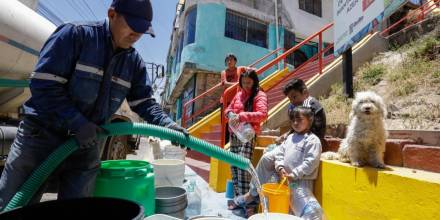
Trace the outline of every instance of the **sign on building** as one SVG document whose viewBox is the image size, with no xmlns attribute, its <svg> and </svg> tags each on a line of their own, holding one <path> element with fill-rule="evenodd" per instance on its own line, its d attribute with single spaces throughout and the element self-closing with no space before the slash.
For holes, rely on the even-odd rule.
<svg viewBox="0 0 440 220">
<path fill-rule="evenodd" d="M 334 8 L 334 19 L 335 23 L 334 32 L 334 38 L 335 42 L 334 47 L 334 53 L 336 57 L 344 52 L 354 44 L 358 42 L 381 23 L 384 18 L 389 16 L 405 3 L 408 1 L 406 0 L 333 0 Z"/>
<path fill-rule="evenodd" d="M 383 18 L 384 6 L 384 0 L 334 0 L 334 16 L 335 24 L 334 35 L 335 45 L 334 44 L 335 57 L 342 53 L 364 37 L 372 29 L 376 27 Z"/>
</svg>

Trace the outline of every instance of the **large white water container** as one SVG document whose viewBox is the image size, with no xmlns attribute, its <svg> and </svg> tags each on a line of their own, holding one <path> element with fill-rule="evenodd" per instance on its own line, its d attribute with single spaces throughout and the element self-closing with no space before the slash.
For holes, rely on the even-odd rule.
<svg viewBox="0 0 440 220">
<path fill-rule="evenodd" d="M 181 160 L 175 159 L 161 159 L 157 160 L 154 160 L 151 164 L 153 165 L 153 169 L 155 174 L 155 185 L 156 187 L 165 186 L 171 186 L 182 187 L 184 179 L 185 167 L 185 162 Z"/>
</svg>

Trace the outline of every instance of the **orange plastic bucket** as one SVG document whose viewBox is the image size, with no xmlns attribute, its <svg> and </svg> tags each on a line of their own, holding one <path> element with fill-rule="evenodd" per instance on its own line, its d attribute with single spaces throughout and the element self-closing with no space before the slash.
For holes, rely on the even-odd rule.
<svg viewBox="0 0 440 220">
<path fill-rule="evenodd" d="M 267 183 L 262 185 L 262 192 L 268 201 L 268 211 L 272 213 L 283 213 L 287 214 L 289 213 L 290 195 L 290 191 L 288 186 L 284 185 L 284 184 L 280 186 L 280 184 L 276 183 Z M 259 210 L 263 210 L 262 206 Z"/>
</svg>

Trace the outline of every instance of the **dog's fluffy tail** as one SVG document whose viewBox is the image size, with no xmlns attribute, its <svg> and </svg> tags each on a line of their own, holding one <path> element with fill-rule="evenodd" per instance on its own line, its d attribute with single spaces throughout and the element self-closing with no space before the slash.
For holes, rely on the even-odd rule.
<svg viewBox="0 0 440 220">
<path fill-rule="evenodd" d="M 334 152 L 325 152 L 321 154 L 321 159 L 332 160 L 337 160 L 341 157 L 340 156 L 338 153 Z"/>
</svg>

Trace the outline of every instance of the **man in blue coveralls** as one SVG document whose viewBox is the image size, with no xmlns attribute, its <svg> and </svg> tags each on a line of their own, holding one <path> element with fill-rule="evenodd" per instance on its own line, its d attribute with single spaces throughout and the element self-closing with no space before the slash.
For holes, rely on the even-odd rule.
<svg viewBox="0 0 440 220">
<path fill-rule="evenodd" d="M 151 25 L 152 17 L 152 8 L 149 0 L 114 0 L 108 11 L 108 19 L 99 22 L 67 23 L 58 27 L 43 46 L 30 82 L 31 97 L 24 105 L 25 116 L 21 122 L 0 180 L 0 210 L 3 209 L 34 169 L 45 160 L 52 151 L 73 136 L 81 148 L 65 160 L 57 170 L 56 177 L 59 182 L 58 199 L 65 199 L 91 196 L 95 180 L 100 163 L 100 152 L 97 139 L 97 133 L 106 132 L 98 125 L 105 124 L 126 98 L 132 110 L 149 123 L 167 127 L 188 134 L 187 130 L 179 126 L 165 114 L 152 96 L 153 92 L 142 58 L 132 46 L 145 33 L 154 36 Z M 41 191 L 34 197 L 33 202 L 38 202 L 42 195 Z"/>
</svg>

